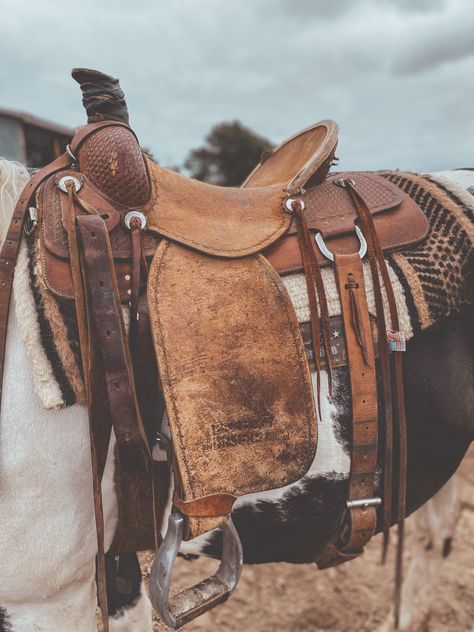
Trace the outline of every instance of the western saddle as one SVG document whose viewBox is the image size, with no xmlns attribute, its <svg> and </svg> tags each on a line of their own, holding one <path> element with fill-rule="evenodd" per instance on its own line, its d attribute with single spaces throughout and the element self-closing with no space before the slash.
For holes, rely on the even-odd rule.
<svg viewBox="0 0 474 632">
<path fill-rule="evenodd" d="M 340 527 L 314 559 L 323 568 L 358 556 L 377 528 L 377 508 L 387 543 L 390 524 L 398 522 L 401 543 L 405 510 L 406 442 L 400 353 L 389 352 L 389 334 L 401 337 L 395 301 L 382 253 L 423 240 L 429 227 L 419 208 L 395 186 L 377 174 L 353 173 L 327 175 L 336 148 L 338 127 L 333 121 L 322 121 L 286 141 L 253 171 L 241 188 L 223 188 L 198 182 L 158 166 L 143 155 L 129 123 L 124 97 L 117 80 L 95 71 L 76 69 L 72 74 L 81 86 L 89 124 L 79 128 L 66 153 L 32 177 L 19 199 L 0 257 L 0 380 L 3 373 L 8 312 L 15 262 L 23 230 L 38 244 L 44 278 L 49 290 L 63 299 L 75 301 L 84 381 L 89 410 L 99 559 L 99 599 L 107 629 L 107 604 L 104 575 L 103 521 L 100 487 L 111 431 L 115 432 L 117 461 L 125 472 L 150 471 L 157 498 L 160 481 L 152 455 L 155 441 L 166 447 L 175 478 L 173 506 L 165 539 L 160 542 L 159 529 L 163 507 L 154 506 L 157 555 L 150 576 L 150 599 L 164 622 L 175 629 L 228 598 L 239 578 L 243 556 L 239 539 L 230 517 L 233 502 L 241 495 L 284 486 L 305 476 L 317 448 L 317 416 L 319 385 L 314 399 L 308 362 L 297 319 L 280 276 L 304 271 L 311 314 L 312 343 L 317 374 L 321 371 L 320 348 L 324 350 L 329 378 L 331 373 L 328 306 L 320 267 L 333 266 L 339 291 L 349 369 L 353 419 L 351 467 L 347 503 L 341 508 Z M 223 531 L 223 557 L 216 575 L 170 598 L 171 570 L 181 542 L 218 527 Z M 371 323 L 366 301 L 362 259 L 367 254 L 375 296 L 385 424 L 383 496 L 374 497 L 378 447 L 376 367 Z M 397 498 L 392 504 L 394 436 L 399 446 Z M 171 444 L 160 428 L 164 405 L 168 414 Z M 122 304 L 129 306 L 130 324 L 127 332 L 122 311 Z M 156 386 L 149 392 L 150 375 Z"/>
</svg>

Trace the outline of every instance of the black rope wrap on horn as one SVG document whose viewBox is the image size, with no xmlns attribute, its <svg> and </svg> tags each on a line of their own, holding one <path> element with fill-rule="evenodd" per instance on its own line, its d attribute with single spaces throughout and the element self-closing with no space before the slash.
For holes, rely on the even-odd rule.
<svg viewBox="0 0 474 632">
<path fill-rule="evenodd" d="M 88 117 L 88 123 L 96 122 L 99 120 L 110 119 L 129 124 L 129 117 L 124 94 L 120 86 L 118 79 L 95 70 L 80 68 L 74 68 L 71 73 L 74 80 L 78 82 L 81 88 L 83 95 L 82 101 Z"/>
</svg>

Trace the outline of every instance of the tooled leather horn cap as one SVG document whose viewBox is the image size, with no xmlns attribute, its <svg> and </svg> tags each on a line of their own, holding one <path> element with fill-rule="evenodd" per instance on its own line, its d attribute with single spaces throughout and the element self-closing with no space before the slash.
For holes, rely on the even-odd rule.
<svg viewBox="0 0 474 632">
<path fill-rule="evenodd" d="M 83 68 L 74 68 L 71 73 L 73 79 L 78 82 L 81 88 L 83 95 L 82 101 L 88 117 L 88 123 L 95 122 L 101 120 L 116 120 L 123 123 L 129 124 L 129 116 L 124 94 L 120 86 L 118 79 L 96 70 Z"/>
</svg>

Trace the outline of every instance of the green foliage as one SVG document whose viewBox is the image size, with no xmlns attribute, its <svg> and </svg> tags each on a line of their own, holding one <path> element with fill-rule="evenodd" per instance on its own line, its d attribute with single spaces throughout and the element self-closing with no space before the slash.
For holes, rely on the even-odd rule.
<svg viewBox="0 0 474 632">
<path fill-rule="evenodd" d="M 238 121 L 220 123 L 213 127 L 205 140 L 205 144 L 201 147 L 191 150 L 184 164 L 184 168 L 188 171 L 191 177 L 214 184 L 224 186 L 239 186 L 246 178 L 258 163 L 265 152 L 269 152 L 272 148 L 270 141 L 247 128 Z"/>
</svg>

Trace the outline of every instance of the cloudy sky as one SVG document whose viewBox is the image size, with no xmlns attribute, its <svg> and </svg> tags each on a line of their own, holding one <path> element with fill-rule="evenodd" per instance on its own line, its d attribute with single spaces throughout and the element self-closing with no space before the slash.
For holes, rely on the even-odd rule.
<svg viewBox="0 0 474 632">
<path fill-rule="evenodd" d="M 334 118 L 342 128 L 338 154 L 341 167 L 360 169 L 398 168 L 424 171 L 474 165 L 474 0 L 221 0 L 83 0 L 79 3 L 48 0 L 0 0 L 0 106 L 19 109 L 72 126 L 84 122 L 79 90 L 68 74 L 73 66 L 93 67 L 119 77 L 127 98 L 132 124 L 142 141 L 164 165 L 181 164 L 190 148 L 199 146 L 209 129 L 217 122 L 236 119 L 276 143 L 321 118 Z"/>
</svg>

